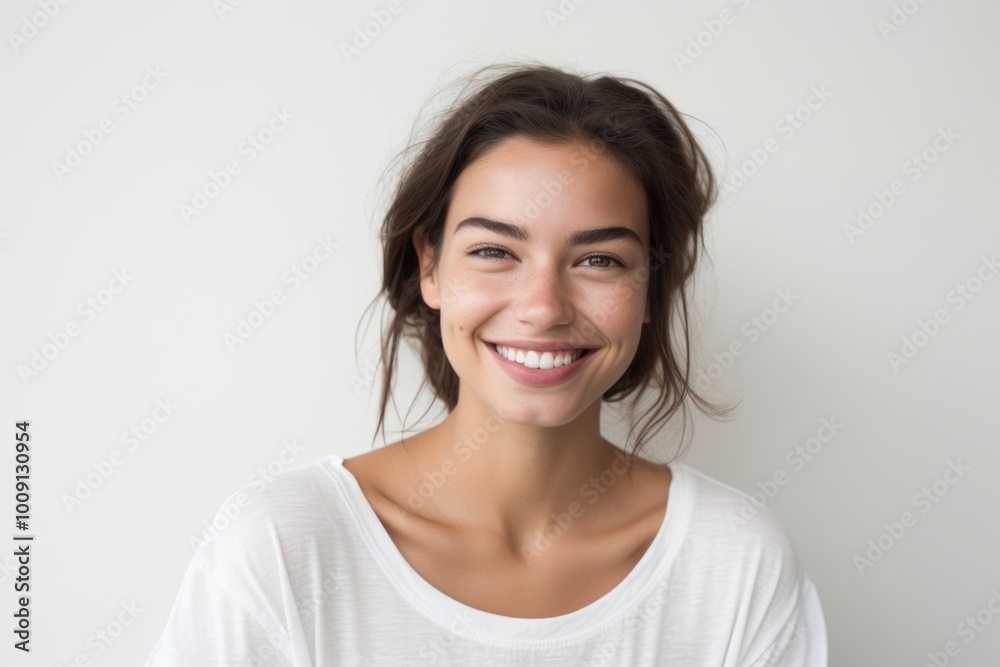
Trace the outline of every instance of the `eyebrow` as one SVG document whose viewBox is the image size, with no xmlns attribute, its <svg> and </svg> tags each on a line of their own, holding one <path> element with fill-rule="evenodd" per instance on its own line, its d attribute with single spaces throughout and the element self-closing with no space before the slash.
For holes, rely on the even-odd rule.
<svg viewBox="0 0 1000 667">
<path fill-rule="evenodd" d="M 567 239 L 567 245 L 572 246 L 585 245 L 620 239 L 631 240 L 642 246 L 642 240 L 634 230 L 623 226 L 612 226 L 578 231 L 571 234 Z M 530 232 L 524 227 L 480 217 L 470 217 L 459 222 L 455 229 L 454 235 L 464 228 L 479 228 L 526 243 L 531 241 Z"/>
</svg>

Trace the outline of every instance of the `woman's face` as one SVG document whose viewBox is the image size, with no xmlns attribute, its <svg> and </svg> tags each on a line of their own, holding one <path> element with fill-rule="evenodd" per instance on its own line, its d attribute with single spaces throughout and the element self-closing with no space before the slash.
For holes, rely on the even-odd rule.
<svg viewBox="0 0 1000 667">
<path fill-rule="evenodd" d="M 569 422 L 600 398 L 624 373 L 636 353 L 643 323 L 649 321 L 647 297 L 649 232 L 645 196 L 640 184 L 611 160 L 601 144 L 568 143 L 549 146 L 518 135 L 502 142 L 469 165 L 458 177 L 447 214 L 439 263 L 433 273 L 421 280 L 422 297 L 429 306 L 439 309 L 444 350 L 461 383 L 460 401 L 473 396 L 507 421 L 555 427 Z M 417 233 L 414 238 L 425 273 L 430 264 L 431 250 Z M 494 347 L 497 342 L 510 348 L 503 357 Z M 589 350 L 576 360 L 582 347 Z"/>
</svg>

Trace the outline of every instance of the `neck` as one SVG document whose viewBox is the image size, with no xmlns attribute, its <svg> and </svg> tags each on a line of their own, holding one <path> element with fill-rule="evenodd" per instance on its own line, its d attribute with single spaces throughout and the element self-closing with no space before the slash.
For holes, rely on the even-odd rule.
<svg viewBox="0 0 1000 667">
<path fill-rule="evenodd" d="M 631 484 L 624 465 L 624 453 L 600 435 L 600 401 L 596 401 L 571 422 L 556 426 L 541 426 L 512 423 L 487 410 L 470 409 L 471 401 L 462 402 L 439 424 L 406 441 L 406 449 L 416 458 L 420 472 L 422 511 L 449 525 L 502 536 L 513 551 L 524 553 L 549 535 L 567 530 L 569 524 L 578 529 L 596 524 L 600 506 L 611 506 L 607 499 Z"/>
</svg>

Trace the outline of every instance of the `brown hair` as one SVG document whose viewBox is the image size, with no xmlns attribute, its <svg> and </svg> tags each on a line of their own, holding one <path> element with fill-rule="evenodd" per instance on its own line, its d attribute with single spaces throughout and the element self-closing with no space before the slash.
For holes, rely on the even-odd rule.
<svg viewBox="0 0 1000 667">
<path fill-rule="evenodd" d="M 439 261 L 446 214 L 455 182 L 468 165 L 504 139 L 516 135 L 548 143 L 582 142 L 606 153 L 635 176 L 645 191 L 650 229 L 649 295 L 651 322 L 644 325 L 636 355 L 622 377 L 604 393 L 603 400 L 610 403 L 637 394 L 629 410 L 629 437 L 640 426 L 634 418 L 636 405 L 649 384 L 658 390 L 656 401 L 642 412 L 643 421 L 633 452 L 634 456 L 679 408 L 687 418 L 685 399 L 689 394 L 702 411 L 713 416 L 725 415 L 731 408 L 718 408 L 696 392 L 691 381 L 688 299 L 683 289 L 694 271 L 700 243 L 704 248 L 703 220 L 718 194 L 708 159 L 674 105 L 653 88 L 637 80 L 606 75 L 579 76 L 547 65 L 495 64 L 481 68 L 468 77 L 458 99 L 440 113 L 426 140 L 412 141 L 397 158 L 416 152 L 403 166 L 382 224 L 383 276 L 381 291 L 372 303 L 384 295 L 394 313 L 383 327 L 381 348 L 382 382 L 378 427 L 383 429 L 399 346 L 404 337 L 415 340 L 425 373 L 420 390 L 429 382 L 433 393 L 451 412 L 458 400 L 459 379 L 443 351 L 439 311 L 427 307 L 420 290 L 419 259 L 411 237 L 419 229 L 434 248 L 433 265 Z M 671 320 L 676 311 L 682 321 L 684 355 L 679 355 L 671 335 Z M 482 75 L 500 71 L 478 86 L 472 86 Z"/>
</svg>

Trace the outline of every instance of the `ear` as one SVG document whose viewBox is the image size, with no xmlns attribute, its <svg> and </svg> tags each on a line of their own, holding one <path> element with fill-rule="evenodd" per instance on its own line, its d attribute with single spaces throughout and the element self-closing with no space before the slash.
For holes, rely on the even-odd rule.
<svg viewBox="0 0 1000 667">
<path fill-rule="evenodd" d="M 435 310 L 439 310 L 441 306 L 440 289 L 437 278 L 437 266 L 432 272 L 428 273 L 433 257 L 433 248 L 427 240 L 422 230 L 418 228 L 413 232 L 412 240 L 420 262 L 420 287 L 423 299 L 428 306 Z"/>
</svg>

